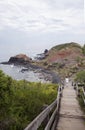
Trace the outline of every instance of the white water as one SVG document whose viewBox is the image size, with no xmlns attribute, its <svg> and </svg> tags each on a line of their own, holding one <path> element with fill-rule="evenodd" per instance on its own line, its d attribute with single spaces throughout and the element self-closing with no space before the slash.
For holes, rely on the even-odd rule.
<svg viewBox="0 0 85 130">
<path fill-rule="evenodd" d="M 24 79 L 31 82 L 46 82 L 44 79 L 43 74 L 41 79 L 40 77 L 41 74 L 39 73 L 35 73 L 32 71 L 26 71 L 23 73 L 20 71 L 24 68 L 23 67 L 11 65 L 6 65 L 0 64 L 0 69 L 3 70 L 4 73 L 10 76 L 14 79 L 19 80 L 23 80 Z"/>
</svg>

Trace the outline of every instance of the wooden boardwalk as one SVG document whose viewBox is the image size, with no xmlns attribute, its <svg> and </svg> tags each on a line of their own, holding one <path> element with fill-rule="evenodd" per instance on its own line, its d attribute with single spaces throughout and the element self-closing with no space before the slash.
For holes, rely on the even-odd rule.
<svg viewBox="0 0 85 130">
<path fill-rule="evenodd" d="M 76 98 L 78 97 L 76 97 L 76 93 L 75 91 L 71 85 L 71 83 L 69 83 L 68 86 L 65 87 L 63 91 L 63 97 L 61 99 L 61 103 L 60 114 L 59 112 L 60 116 L 59 120 L 56 130 L 85 130 L 85 124 L 83 119 L 82 119 L 84 115 L 80 108 L 79 104 Z"/>
</svg>

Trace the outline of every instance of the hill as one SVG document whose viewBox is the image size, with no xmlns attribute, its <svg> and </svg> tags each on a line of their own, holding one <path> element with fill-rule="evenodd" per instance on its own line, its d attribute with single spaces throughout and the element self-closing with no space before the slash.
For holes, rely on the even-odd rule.
<svg viewBox="0 0 85 130">
<path fill-rule="evenodd" d="M 48 57 L 46 59 L 48 63 L 57 63 L 55 62 L 62 63 L 67 63 L 68 60 L 68 63 L 74 61 L 75 61 L 78 56 L 80 57 L 84 56 L 82 54 L 82 50 L 80 45 L 76 43 L 65 43 L 67 44 L 62 44 L 54 47 L 50 49 L 48 53 Z"/>
<path fill-rule="evenodd" d="M 47 68 L 55 71 L 61 73 L 61 71 L 64 71 L 64 74 L 67 75 L 69 75 L 66 73 L 68 73 L 67 71 L 69 70 L 74 72 L 76 69 L 81 69 L 79 68 L 85 67 L 85 60 L 84 56 L 85 57 L 83 53 L 82 48 L 78 43 L 70 42 L 72 43 L 67 43 L 58 45 L 51 48 L 47 53 L 46 58 L 45 56 L 44 60 L 41 61 L 41 64 L 45 65 L 43 66 Z"/>
</svg>

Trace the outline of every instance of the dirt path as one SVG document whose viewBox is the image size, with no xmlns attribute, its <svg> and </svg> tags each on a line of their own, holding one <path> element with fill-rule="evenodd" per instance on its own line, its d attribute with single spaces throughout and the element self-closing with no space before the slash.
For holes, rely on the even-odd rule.
<svg viewBox="0 0 85 130">
<path fill-rule="evenodd" d="M 61 100 L 61 103 L 60 116 L 59 122 L 56 130 L 85 130 L 85 126 L 83 118 L 82 120 L 83 113 L 80 108 L 80 107 L 76 98 L 76 93 L 74 89 L 73 88 L 69 82 L 68 86 L 67 84 L 63 91 L 63 96 Z"/>
</svg>

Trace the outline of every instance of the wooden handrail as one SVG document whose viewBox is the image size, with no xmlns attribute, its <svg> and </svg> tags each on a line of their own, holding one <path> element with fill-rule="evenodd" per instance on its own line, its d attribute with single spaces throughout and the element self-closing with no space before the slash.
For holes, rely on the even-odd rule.
<svg viewBox="0 0 85 130">
<path fill-rule="evenodd" d="M 54 120 L 57 113 L 59 109 L 60 102 L 60 98 L 61 94 L 60 90 L 58 88 L 58 95 L 56 100 L 44 110 L 29 124 L 28 125 L 24 130 L 37 130 L 41 124 L 46 118 L 54 107 L 56 106 L 56 108 L 51 117 L 45 129 L 45 130 L 49 130 L 53 122 L 53 120 Z M 59 86 L 59 88 L 60 88 L 60 87 Z M 62 89 L 62 88 L 61 87 L 61 89 Z"/>
<path fill-rule="evenodd" d="M 82 88 L 83 94 L 85 97 L 85 92 L 83 87 Z"/>
<path fill-rule="evenodd" d="M 48 123 L 45 128 L 45 130 L 50 130 L 50 129 L 52 125 L 54 120 L 57 113 L 57 108 L 56 108 L 51 117 Z"/>
<path fill-rule="evenodd" d="M 83 100 L 83 101 L 85 105 L 85 92 L 82 86 L 82 90 L 83 94 L 81 94 L 81 96 Z M 76 86 L 77 90 L 77 97 L 78 95 L 78 86 Z"/>
<path fill-rule="evenodd" d="M 60 85 L 58 90 L 58 96 L 57 96 L 57 105 L 55 110 L 50 118 L 50 120 L 48 122 L 45 128 L 45 130 L 50 130 L 55 120 L 56 115 L 59 116 L 58 114 L 59 113 L 59 108 L 60 108 L 60 99 L 61 99 L 61 94 L 62 94 L 62 87 Z M 55 126 L 54 126 L 54 128 L 51 129 L 54 130 L 55 129 Z M 60 90 L 61 90 L 61 91 Z M 56 124 L 55 125 L 56 125 Z"/>
<path fill-rule="evenodd" d="M 56 100 L 50 105 L 36 117 L 24 130 L 37 130 L 38 127 L 39 129 L 39 127 L 44 120 L 47 116 L 48 114 L 49 116 L 50 111 L 56 106 L 57 102 L 57 100 Z"/>
</svg>

